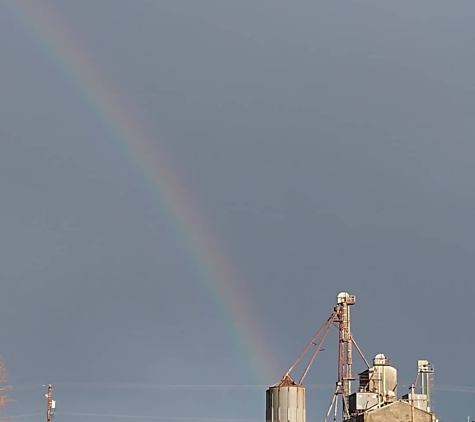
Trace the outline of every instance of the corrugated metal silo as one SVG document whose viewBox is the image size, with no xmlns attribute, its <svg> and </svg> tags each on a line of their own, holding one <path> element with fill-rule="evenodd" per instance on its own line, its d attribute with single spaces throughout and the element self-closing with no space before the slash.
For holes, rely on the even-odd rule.
<svg viewBox="0 0 475 422">
<path fill-rule="evenodd" d="M 303 386 L 296 383 L 287 375 L 280 383 L 268 388 L 266 392 L 266 422 L 306 422 L 305 394 L 305 389 Z"/>
</svg>

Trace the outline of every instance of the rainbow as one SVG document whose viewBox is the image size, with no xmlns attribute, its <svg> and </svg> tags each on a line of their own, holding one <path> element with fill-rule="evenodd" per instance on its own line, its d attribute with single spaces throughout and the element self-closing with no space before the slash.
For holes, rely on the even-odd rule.
<svg viewBox="0 0 475 422">
<path fill-rule="evenodd" d="M 100 118 L 106 122 L 122 150 L 139 171 L 145 183 L 152 193 L 161 212 L 165 214 L 199 273 L 197 278 L 212 297 L 230 327 L 231 335 L 235 340 L 255 381 L 268 384 L 278 381 L 279 373 L 274 370 L 275 356 L 267 348 L 263 333 L 259 326 L 259 317 L 252 308 L 250 297 L 218 240 L 211 233 L 197 211 L 197 206 L 181 182 L 178 175 L 156 139 L 152 136 L 121 95 L 100 72 L 100 64 L 91 57 L 70 30 L 59 14 L 43 0 L 11 0 L 8 4 L 14 21 L 29 31 L 33 31 L 38 46 L 58 64 L 58 68 Z"/>
</svg>

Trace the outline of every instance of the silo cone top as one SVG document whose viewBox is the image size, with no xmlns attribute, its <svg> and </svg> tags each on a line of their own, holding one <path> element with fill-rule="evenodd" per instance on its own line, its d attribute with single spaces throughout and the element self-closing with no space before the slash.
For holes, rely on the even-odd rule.
<svg viewBox="0 0 475 422">
<path fill-rule="evenodd" d="M 273 387 L 280 387 L 297 386 L 301 386 L 299 383 L 295 382 L 289 374 L 285 374 L 287 375 L 284 375 L 280 382 L 274 385 Z"/>
</svg>

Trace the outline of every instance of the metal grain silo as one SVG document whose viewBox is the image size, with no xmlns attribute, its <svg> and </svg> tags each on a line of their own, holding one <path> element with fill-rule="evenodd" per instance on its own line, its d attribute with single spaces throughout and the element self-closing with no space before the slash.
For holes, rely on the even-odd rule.
<svg viewBox="0 0 475 422">
<path fill-rule="evenodd" d="M 266 394 L 266 422 L 306 422 L 305 396 L 305 389 L 302 385 L 295 383 L 289 376 L 285 376 L 281 382 L 267 389 Z"/>
</svg>

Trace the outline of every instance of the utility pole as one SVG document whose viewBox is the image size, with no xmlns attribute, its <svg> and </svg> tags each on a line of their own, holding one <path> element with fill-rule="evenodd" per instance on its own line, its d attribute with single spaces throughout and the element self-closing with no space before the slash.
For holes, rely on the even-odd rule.
<svg viewBox="0 0 475 422">
<path fill-rule="evenodd" d="M 415 405 L 414 401 L 415 397 L 414 393 L 415 389 L 415 385 L 413 383 L 410 388 L 410 392 L 411 400 L 410 399 L 411 407 L 411 422 L 414 422 L 415 420 Z"/>
<path fill-rule="evenodd" d="M 47 394 L 46 392 L 45 396 L 47 400 L 47 417 L 46 422 L 52 422 L 53 412 L 55 408 L 55 402 L 52 398 L 52 392 L 53 388 L 51 384 L 49 384 L 48 387 Z"/>
</svg>

